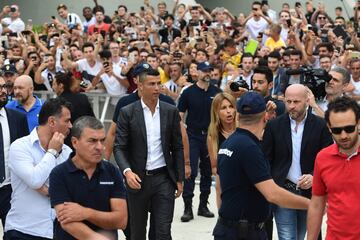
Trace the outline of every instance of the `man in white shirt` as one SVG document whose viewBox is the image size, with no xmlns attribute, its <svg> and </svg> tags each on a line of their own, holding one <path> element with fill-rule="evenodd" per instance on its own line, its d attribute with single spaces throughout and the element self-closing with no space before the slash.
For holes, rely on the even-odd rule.
<svg viewBox="0 0 360 240">
<path fill-rule="evenodd" d="M 40 66 L 35 73 L 35 78 L 34 76 L 35 83 L 39 84 L 43 84 L 47 87 L 46 88 L 48 91 L 52 91 L 52 83 L 55 77 L 56 70 L 55 61 L 55 57 L 50 54 L 46 54 L 44 57 L 44 61 L 42 62 Z"/>
<path fill-rule="evenodd" d="M 245 19 L 245 23 L 248 33 L 249 31 L 250 37 L 251 39 L 255 39 L 256 40 L 259 34 L 264 32 L 272 22 L 270 18 L 264 15 L 261 9 L 261 3 L 257 1 L 254 1 L 252 5 L 252 11 L 250 15 Z"/>
<path fill-rule="evenodd" d="M 57 8 L 58 15 L 64 20 L 65 20 L 65 23 L 69 30 L 74 29 L 82 31 L 84 30 L 82 22 L 80 18 L 77 14 L 73 13 L 69 13 L 67 6 L 63 4 L 60 4 Z M 61 23 L 56 19 L 55 18 L 54 23 L 57 25 Z"/>
<path fill-rule="evenodd" d="M 83 23 L 84 28 L 84 32 L 86 32 L 89 26 L 94 24 L 96 23 L 96 19 L 94 15 L 93 17 L 92 9 L 88 6 L 83 8 L 83 16 L 85 19 L 85 21 Z"/>
<path fill-rule="evenodd" d="M 0 19 L 3 26 L 3 28 L 2 32 L 5 33 L 9 33 L 14 32 L 18 33 L 24 30 L 25 30 L 25 25 L 23 21 L 21 20 L 20 15 L 19 7 L 16 5 L 12 5 L 9 7 L 10 6 L 5 6 L 0 14 Z M 9 15 L 9 17 L 3 18 L 3 17 L 7 15 Z"/>
<path fill-rule="evenodd" d="M 69 133 L 72 126 L 70 121 L 71 117 L 69 103 L 60 98 L 46 100 L 39 114 L 39 126 L 32 131 L 29 135 L 17 140 L 10 146 L 9 157 L 9 165 L 11 180 L 13 191 L 11 198 L 11 208 L 7 216 L 5 226 L 5 239 L 53 239 L 53 222 L 55 218 L 55 211 L 51 207 L 48 195 L 49 175 L 52 169 L 57 165 L 67 160 L 71 151 L 69 147 L 63 144 L 65 138 Z"/>
</svg>

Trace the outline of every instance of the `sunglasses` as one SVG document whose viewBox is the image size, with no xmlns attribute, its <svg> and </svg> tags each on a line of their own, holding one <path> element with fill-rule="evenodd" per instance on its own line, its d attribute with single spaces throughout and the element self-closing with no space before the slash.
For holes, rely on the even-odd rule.
<svg viewBox="0 0 360 240">
<path fill-rule="evenodd" d="M 330 128 L 332 133 L 337 135 L 342 133 L 343 129 L 346 133 L 350 134 L 348 133 L 353 133 L 355 131 L 356 127 L 356 125 L 348 125 L 350 126 L 338 127 Z"/>
<path fill-rule="evenodd" d="M 318 19 L 326 19 L 326 17 L 318 17 Z"/>
</svg>

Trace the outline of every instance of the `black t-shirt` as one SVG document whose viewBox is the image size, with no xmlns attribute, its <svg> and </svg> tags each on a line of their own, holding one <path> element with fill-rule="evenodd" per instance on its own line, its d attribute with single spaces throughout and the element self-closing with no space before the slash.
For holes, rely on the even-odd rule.
<svg viewBox="0 0 360 240">
<path fill-rule="evenodd" d="M 88 178 L 86 173 L 82 170 L 77 168 L 73 163 L 71 158 L 75 155 L 71 154 L 69 159 L 65 162 L 55 167 L 50 174 L 50 182 L 49 193 L 51 206 L 54 207 L 65 202 L 74 202 L 79 204 L 84 207 L 91 208 L 100 211 L 111 212 L 110 198 L 115 198 L 126 199 L 126 190 L 124 185 L 122 176 L 118 168 L 117 168 L 108 161 L 102 161 L 98 163 L 95 171 L 91 179 Z M 54 239 L 69 240 L 76 239 L 62 229 L 58 221 L 56 219 L 54 227 Z M 104 231 L 103 229 L 87 221 L 82 222 L 95 231 Z M 117 239 L 117 230 L 105 231 L 110 234 L 115 238 L 113 239 Z"/>
<path fill-rule="evenodd" d="M 138 92 L 133 92 L 135 93 L 132 93 L 127 96 L 123 97 L 118 101 L 116 106 L 115 109 L 112 121 L 115 123 L 117 122 L 119 114 L 121 108 L 139 100 L 140 100 L 140 98 L 138 94 Z M 159 100 L 165 102 L 175 106 L 175 103 L 172 98 L 169 97 L 163 94 L 160 94 L 159 96 Z"/>
<path fill-rule="evenodd" d="M 244 129 L 238 128 L 220 147 L 218 155 L 218 171 L 222 192 L 222 203 L 219 211 L 219 215 L 224 218 L 232 220 L 236 220 L 245 219 L 251 222 L 264 222 L 267 218 L 269 214 L 269 204 L 262 194 L 258 191 L 254 184 L 271 179 L 269 160 L 266 159 L 260 146 L 257 137 L 250 132 Z"/>
<path fill-rule="evenodd" d="M 193 129 L 199 131 L 207 131 L 208 127 L 210 123 L 210 112 L 212 101 L 214 97 L 217 93 L 221 92 L 221 90 L 215 86 L 210 84 L 207 90 L 201 89 L 196 83 L 184 90 L 179 99 L 178 108 L 180 112 L 187 112 L 186 124 L 188 129 Z"/>
</svg>

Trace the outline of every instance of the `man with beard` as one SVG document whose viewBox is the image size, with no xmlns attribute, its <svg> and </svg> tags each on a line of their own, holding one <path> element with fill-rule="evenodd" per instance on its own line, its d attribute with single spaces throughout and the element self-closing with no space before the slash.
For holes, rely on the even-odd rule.
<svg viewBox="0 0 360 240">
<path fill-rule="evenodd" d="M 263 138 L 263 149 L 270 163 L 271 169 L 271 174 L 275 182 L 280 186 L 293 193 L 309 198 L 311 197 L 311 191 L 315 158 L 318 152 L 325 147 L 332 144 L 332 139 L 324 121 L 320 118 L 307 111 L 309 102 L 308 91 L 304 85 L 298 84 L 292 84 L 285 90 L 285 103 L 288 114 L 284 114 L 268 122 L 266 126 Z M 304 239 L 306 231 L 306 211 L 289 209 L 276 206 L 274 210 L 275 221 L 277 226 L 278 234 L 280 240 L 289 239 Z"/>
<path fill-rule="evenodd" d="M 7 88 L 7 94 L 10 96 L 14 95 L 13 94 L 13 87 L 16 77 L 18 76 L 17 71 L 15 65 L 11 64 L 5 64 L 1 69 L 3 73 L 3 78 L 6 84 Z"/>
<path fill-rule="evenodd" d="M 5 226 L 5 222 L 6 216 L 10 208 L 10 202 L 12 190 L 10 183 L 10 177 L 8 165 L 9 159 L 9 152 L 10 144 L 19 138 L 28 135 L 29 132 L 26 117 L 23 113 L 6 108 L 5 106 L 8 100 L 7 91 L 7 86 L 5 80 L 0 76 L 0 217 L 3 227 Z"/>
<path fill-rule="evenodd" d="M 55 215 L 55 211 L 51 207 L 48 195 L 48 190 L 49 182 L 48 178 L 51 171 L 54 167 L 68 159 L 71 149 L 63 143 L 65 138 L 69 133 L 72 126 L 71 122 L 70 105 L 64 100 L 60 98 L 46 100 L 39 114 L 39 126 L 32 131 L 29 135 L 19 139 L 11 144 L 9 152 L 9 167 L 13 192 L 11 196 L 11 208 L 7 216 L 5 226 L 5 239 L 11 240 L 20 239 L 53 239 L 53 222 Z"/>
<path fill-rule="evenodd" d="M 12 109 L 22 112 L 26 115 L 29 129 L 30 133 L 34 128 L 38 126 L 38 116 L 42 106 L 42 101 L 37 97 L 33 93 L 34 88 L 33 86 L 33 82 L 30 76 L 26 75 L 22 75 L 15 79 L 14 88 L 14 96 L 16 100 L 9 102 L 5 107 Z"/>
<path fill-rule="evenodd" d="M 274 100 L 270 94 L 271 90 L 273 87 L 273 75 L 271 70 L 267 67 L 263 66 L 259 66 L 254 69 L 254 72 L 251 81 L 251 87 L 254 91 L 259 93 L 260 95 L 264 97 L 266 103 L 270 101 L 274 102 L 276 106 L 276 108 L 269 111 L 268 107 L 267 110 L 267 114 L 273 116 L 269 118 L 273 118 L 280 115 L 285 112 L 285 106 L 283 102 L 279 100 L 275 99 Z"/>
<path fill-rule="evenodd" d="M 88 34 L 91 35 L 96 33 L 99 34 L 99 33 L 103 34 L 103 32 L 107 33 L 109 31 L 110 25 L 111 24 L 104 23 L 104 13 L 101 8 L 97 8 L 95 15 L 96 19 L 96 23 L 92 25 L 89 26 L 88 30 Z"/>
<path fill-rule="evenodd" d="M 184 90 L 180 97 L 178 106 L 182 120 L 184 121 L 184 114 L 187 112 L 186 122 L 190 148 L 190 156 L 191 174 L 190 178 L 185 180 L 183 198 L 185 206 L 184 214 L 181 218 L 181 222 L 187 222 L 193 219 L 192 204 L 192 199 L 194 195 L 195 180 L 200 166 L 201 179 L 200 182 L 200 204 L 198 210 L 198 215 L 210 218 L 215 216 L 207 207 L 211 183 L 211 169 L 210 160 L 208 155 L 207 142 L 207 130 L 210 123 L 210 110 L 213 97 L 222 90 L 210 84 L 210 75 L 213 68 L 208 62 L 202 62 L 197 65 L 198 74 L 199 76 L 197 82 Z"/>
<path fill-rule="evenodd" d="M 326 205 L 328 206 L 327 213 L 327 233 L 326 239 L 360 239 L 360 234 L 359 230 L 360 222 L 358 217 L 360 208 L 356 204 L 360 196 L 359 191 L 360 182 L 359 178 L 360 162 L 359 148 L 360 144 L 359 135 L 359 130 L 360 108 L 356 101 L 346 97 L 342 97 L 336 99 L 328 105 L 328 109 L 325 114 L 325 119 L 334 139 L 335 143 L 319 152 L 316 159 L 315 164 L 313 183 L 312 197 L 308 212 L 308 240 L 315 239 L 321 227 L 323 215 Z"/>
</svg>

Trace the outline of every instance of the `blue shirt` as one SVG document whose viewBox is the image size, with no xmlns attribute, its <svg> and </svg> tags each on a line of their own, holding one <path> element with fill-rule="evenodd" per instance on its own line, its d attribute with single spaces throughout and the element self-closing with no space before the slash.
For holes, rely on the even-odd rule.
<svg viewBox="0 0 360 240">
<path fill-rule="evenodd" d="M 43 103 L 42 102 L 38 97 L 34 96 L 36 99 L 36 101 L 32 107 L 29 111 L 26 111 L 22 105 L 16 100 L 13 100 L 8 103 L 7 103 L 6 107 L 12 109 L 16 110 L 25 114 L 26 115 L 29 129 L 29 133 L 30 132 L 36 127 L 40 124 L 38 124 L 38 119 L 39 113 L 41 109 Z"/>
<path fill-rule="evenodd" d="M 269 204 L 263 195 L 256 189 L 255 184 L 272 178 L 270 172 L 270 166 L 268 160 L 266 159 L 260 146 L 257 137 L 250 132 L 244 129 L 238 128 L 221 146 L 218 153 L 218 171 L 222 192 L 222 202 L 219 211 L 219 215 L 225 219 L 234 220 L 246 219 L 251 222 L 264 222 L 267 218 L 269 214 Z"/>
</svg>

